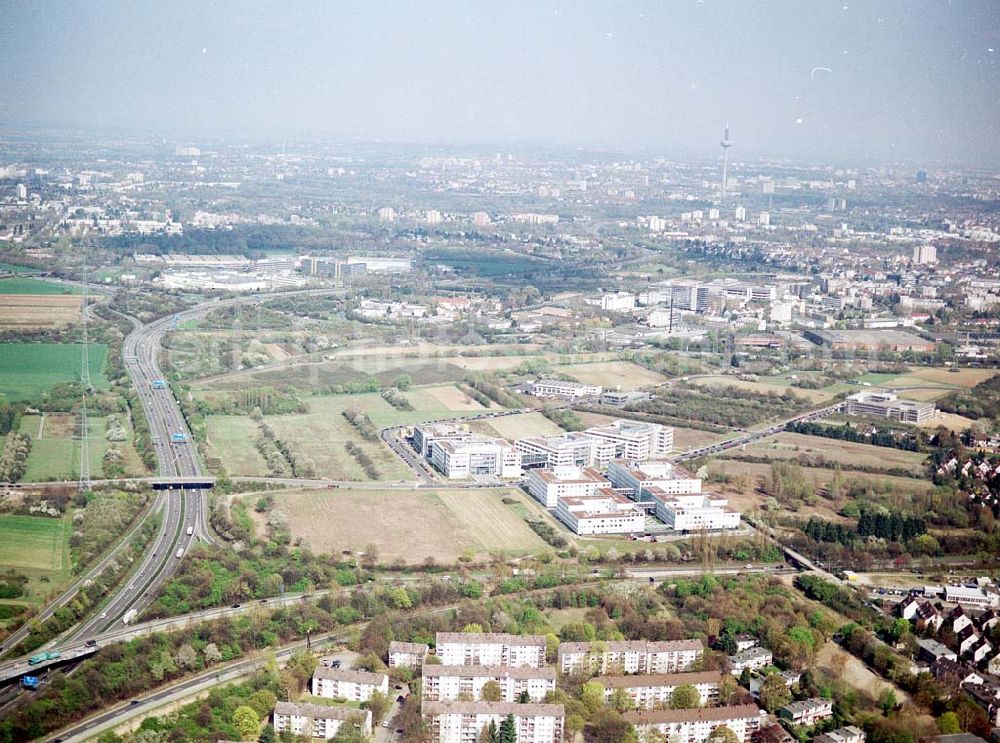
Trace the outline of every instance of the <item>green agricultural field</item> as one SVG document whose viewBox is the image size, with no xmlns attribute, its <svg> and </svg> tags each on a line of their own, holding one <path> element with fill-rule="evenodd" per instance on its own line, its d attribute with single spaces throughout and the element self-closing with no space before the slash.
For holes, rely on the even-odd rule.
<svg viewBox="0 0 1000 743">
<path fill-rule="evenodd" d="M 247 416 L 228 416 L 218 415 L 208 417 L 206 431 L 209 455 L 219 457 L 224 463 L 227 471 L 230 475 L 251 476 L 265 476 L 269 473 L 267 465 L 254 443 L 259 433 L 259 427 Z"/>
<path fill-rule="evenodd" d="M 41 269 L 4 262 L 0 262 L 0 271 L 18 274 L 28 274 L 39 273 Z"/>
<path fill-rule="evenodd" d="M 1 514 L 0 519 L 0 573 L 11 569 L 29 578 L 26 595 L 21 600 L 31 603 L 40 603 L 44 597 L 61 586 L 70 575 L 71 565 L 69 550 L 69 540 L 72 530 L 71 516 L 67 515 L 61 518 Z"/>
<path fill-rule="evenodd" d="M 81 348 L 80 344 L 64 343 L 0 343 L 0 398 L 11 400 L 29 400 L 36 399 L 57 384 L 78 380 L 80 376 Z M 89 350 L 89 361 L 91 381 L 95 389 L 106 389 L 109 385 L 103 373 L 108 348 L 103 344 L 91 344 Z"/>
<path fill-rule="evenodd" d="M 70 414 L 48 414 L 44 416 L 26 416 L 22 418 L 21 429 L 33 436 L 32 448 L 28 458 L 23 482 L 75 479 L 79 476 L 80 448 L 77 431 L 77 416 Z M 102 472 L 102 459 L 108 445 L 105 437 L 107 422 L 105 417 L 88 417 L 88 434 L 90 471 L 93 477 L 99 477 Z"/>
<path fill-rule="evenodd" d="M 22 294 L 45 295 L 82 294 L 82 289 L 78 287 L 55 283 L 33 278 L 9 278 L 0 280 L 0 294 Z"/>
</svg>

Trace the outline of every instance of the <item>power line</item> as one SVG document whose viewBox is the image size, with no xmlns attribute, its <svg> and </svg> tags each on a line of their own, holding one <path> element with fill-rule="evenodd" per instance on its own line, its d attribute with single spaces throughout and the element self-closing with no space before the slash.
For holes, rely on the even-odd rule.
<svg viewBox="0 0 1000 743">
<path fill-rule="evenodd" d="M 82 323 L 81 382 L 83 388 L 81 410 L 80 435 L 80 463 L 78 487 L 78 491 L 82 492 L 91 491 L 90 459 L 89 452 L 89 433 L 87 407 L 87 396 L 91 388 L 91 381 L 89 369 L 89 343 L 88 320 L 89 289 L 88 284 L 88 245 L 83 245 L 83 290 Z"/>
</svg>

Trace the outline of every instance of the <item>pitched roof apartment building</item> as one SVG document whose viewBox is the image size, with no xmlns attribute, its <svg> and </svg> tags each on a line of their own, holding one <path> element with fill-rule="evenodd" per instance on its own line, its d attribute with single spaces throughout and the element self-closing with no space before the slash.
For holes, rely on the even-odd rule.
<svg viewBox="0 0 1000 743">
<path fill-rule="evenodd" d="M 422 705 L 422 714 L 430 729 L 431 740 L 437 743 L 475 743 L 480 739 L 483 729 L 493 722 L 498 728 L 508 715 L 513 715 L 517 733 L 517 743 L 562 743 L 565 713 L 563 705 L 543 704 L 521 704 L 502 702 L 446 702 L 425 700 Z"/>
<path fill-rule="evenodd" d="M 312 694 L 319 697 L 341 699 L 349 701 L 368 701 L 374 692 L 378 691 L 384 694 L 388 694 L 388 675 L 359 670 L 337 668 L 317 667 L 312 678 Z"/>
<path fill-rule="evenodd" d="M 705 649 L 699 640 L 675 640 L 671 641 L 618 641 L 596 642 L 560 642 L 558 657 L 560 670 L 564 673 L 585 672 L 616 675 L 627 674 L 663 674 L 689 671 L 702 657 Z"/>
<path fill-rule="evenodd" d="M 742 743 L 749 741 L 754 732 L 758 731 L 767 714 L 752 704 L 731 706 L 673 710 L 669 709 L 649 710 L 624 713 L 623 719 L 642 733 L 655 730 L 666 736 L 668 740 L 680 743 L 702 743 L 707 740 L 713 730 L 721 725 L 728 727 Z"/>
<path fill-rule="evenodd" d="M 539 668 L 528 666 L 513 667 L 483 666 L 448 666 L 427 664 L 423 669 L 422 699 L 431 701 L 481 700 L 483 687 L 490 682 L 494 682 L 500 686 L 503 702 L 515 702 L 522 693 L 526 691 L 532 702 L 541 702 L 549 691 L 554 691 L 556 687 L 556 671 L 553 667 Z"/>
<path fill-rule="evenodd" d="M 396 641 L 392 641 L 389 646 L 388 655 L 388 667 L 392 668 L 397 667 L 419 668 L 424 662 L 429 652 L 429 646 L 421 643 L 412 643 Z"/>
<path fill-rule="evenodd" d="M 439 632 L 436 636 L 436 656 L 444 666 L 506 666 L 510 667 L 529 666 L 535 668 L 543 668 L 546 664 L 546 641 L 543 635 L 515 635 L 500 633 L 459 633 Z"/>
<path fill-rule="evenodd" d="M 616 689 L 623 689 L 629 696 L 636 707 L 640 709 L 651 709 L 670 705 L 676 688 L 682 685 L 692 685 L 699 691 L 699 705 L 704 706 L 717 701 L 719 688 L 723 675 L 720 671 L 704 671 L 700 672 L 619 676 L 603 676 L 596 679 L 605 689 L 605 698 L 609 703 Z"/>
<path fill-rule="evenodd" d="M 287 731 L 295 735 L 328 740 L 336 736 L 342 725 L 357 722 L 367 735 L 372 731 L 372 716 L 370 711 L 351 708 L 279 701 L 276 705 L 273 714 L 273 723 L 275 730 L 279 735 Z"/>
</svg>

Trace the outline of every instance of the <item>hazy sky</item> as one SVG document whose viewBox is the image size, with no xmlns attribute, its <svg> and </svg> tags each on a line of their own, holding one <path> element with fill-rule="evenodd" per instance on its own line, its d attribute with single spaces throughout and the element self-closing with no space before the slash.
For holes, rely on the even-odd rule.
<svg viewBox="0 0 1000 743">
<path fill-rule="evenodd" d="M 996 0 L 885 1 L 827 0 L 650 0 L 646 2 L 459 2 L 450 0 L 265 2 L 133 2 L 0 0 L 0 126 L 22 130 L 35 124 L 92 128 L 122 127 L 191 140 L 213 136 L 447 143 L 533 143 L 714 154 L 726 120 L 732 121 L 735 156 L 848 157 L 1000 162 L 1000 3 Z"/>
</svg>

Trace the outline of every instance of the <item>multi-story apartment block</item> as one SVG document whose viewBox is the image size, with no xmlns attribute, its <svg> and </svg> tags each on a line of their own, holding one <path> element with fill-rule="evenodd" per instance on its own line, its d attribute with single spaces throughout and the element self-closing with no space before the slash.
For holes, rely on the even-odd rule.
<svg viewBox="0 0 1000 743">
<path fill-rule="evenodd" d="M 609 487 L 604 487 L 597 490 L 594 494 L 585 496 L 562 496 L 558 498 L 556 509 L 556 517 L 578 535 L 609 534 L 624 534 L 644 531 L 645 525 L 645 513 L 638 505 Z"/>
<path fill-rule="evenodd" d="M 702 481 L 678 465 L 665 461 L 637 461 L 615 460 L 608 465 L 607 476 L 616 489 L 629 492 L 635 501 L 652 501 L 655 494 L 665 496 L 697 493 L 701 493 Z"/>
<path fill-rule="evenodd" d="M 556 689 L 556 671 L 553 667 L 537 668 L 529 666 L 513 667 L 491 666 L 449 666 L 428 664 L 423 667 L 422 698 L 428 701 L 481 701 L 483 688 L 487 683 L 494 682 L 500 687 L 503 702 L 516 702 L 521 694 L 526 692 L 533 703 L 541 702 L 547 693 Z"/>
<path fill-rule="evenodd" d="M 480 740 L 483 730 L 492 723 L 499 727 L 508 715 L 513 715 L 517 733 L 517 743 L 562 743 L 565 713 L 563 705 L 541 704 L 521 704 L 502 702 L 446 702 L 425 700 L 422 705 L 422 714 L 430 730 L 430 739 L 436 743 L 475 743 Z"/>
<path fill-rule="evenodd" d="M 652 457 L 672 453 L 674 433 L 673 428 L 654 423 L 626 420 L 617 420 L 608 424 L 587 429 L 584 433 L 610 442 L 615 446 L 614 458 L 639 461 Z"/>
<path fill-rule="evenodd" d="M 315 671 L 312 680 L 312 695 L 320 697 L 342 699 L 349 701 L 368 701 L 374 692 L 388 693 L 388 676 L 384 674 L 378 674 L 360 670 L 336 668 L 318 667 Z"/>
<path fill-rule="evenodd" d="M 646 710 L 627 713 L 623 716 L 626 722 L 632 725 L 643 735 L 656 730 L 669 740 L 681 743 L 702 743 L 707 740 L 714 729 L 720 726 L 724 726 L 730 729 L 741 743 L 745 743 L 761 726 L 766 717 L 765 713 L 752 704 L 731 706 L 674 710 L 670 709 Z"/>
<path fill-rule="evenodd" d="M 596 466 L 601 467 L 605 465 L 613 458 L 614 448 L 613 443 L 578 432 L 569 432 L 559 436 L 539 436 L 523 438 L 515 441 L 515 446 L 522 456 L 522 466 L 529 468 L 535 467 L 552 468 L 567 466 L 584 467 Z"/>
<path fill-rule="evenodd" d="M 670 706 L 676 687 L 683 685 L 692 685 L 698 690 L 700 697 L 700 705 L 705 706 L 717 702 L 719 689 L 723 676 L 720 671 L 706 671 L 685 673 L 626 676 L 602 676 L 597 680 L 605 689 L 605 697 L 609 702 L 617 689 L 622 689 L 628 694 L 637 709 L 650 709 Z"/>
<path fill-rule="evenodd" d="M 592 642 L 564 642 L 559 645 L 559 669 L 564 673 L 584 672 L 605 675 L 644 674 L 668 674 L 693 670 L 704 654 L 703 644 L 697 640 L 676 640 L 672 641 L 622 641 Z"/>
<path fill-rule="evenodd" d="M 786 720 L 793 725 L 809 727 L 833 716 L 833 701 L 820 698 L 811 698 L 806 700 L 794 701 L 781 708 L 778 714 L 781 719 Z"/>
<path fill-rule="evenodd" d="M 388 652 L 388 667 L 393 668 L 399 667 L 414 668 L 420 668 L 423 664 L 429 652 L 429 646 L 419 643 L 411 643 L 396 641 L 391 641 Z"/>
<path fill-rule="evenodd" d="M 570 465 L 539 469 L 532 469 L 528 471 L 527 485 L 529 493 L 547 508 L 555 509 L 561 497 L 581 497 L 591 496 L 599 489 L 609 485 L 608 481 L 595 469 L 590 467 L 582 468 Z"/>
<path fill-rule="evenodd" d="M 505 440 L 473 435 L 458 441 L 434 441 L 431 448 L 431 462 L 447 479 L 460 479 L 481 476 L 491 476 L 505 478 L 516 478 L 521 476 L 521 455 Z"/>
<path fill-rule="evenodd" d="M 741 516 L 739 512 L 728 507 L 728 500 L 722 496 L 710 493 L 662 496 L 654 492 L 655 508 L 656 516 L 669 527 L 681 532 L 732 529 L 739 528 Z"/>
<path fill-rule="evenodd" d="M 512 667 L 529 666 L 535 668 L 543 668 L 546 664 L 546 641 L 543 635 L 515 635 L 499 633 L 455 633 L 439 632 L 436 636 L 436 655 L 442 665 L 453 666 L 503 666 Z"/>
<path fill-rule="evenodd" d="M 370 734 L 372 729 L 372 715 L 370 711 L 351 708 L 279 701 L 275 707 L 273 715 L 273 726 L 279 735 L 287 731 L 294 735 L 329 740 L 335 737 L 343 725 L 357 725 L 366 734 Z"/>
<path fill-rule="evenodd" d="M 847 397 L 847 414 L 852 415 L 866 415 L 891 419 L 907 423 L 918 424 L 923 423 L 931 419 L 937 411 L 932 403 L 923 402 L 901 399 L 894 393 L 888 392 L 861 392 Z"/>
</svg>

